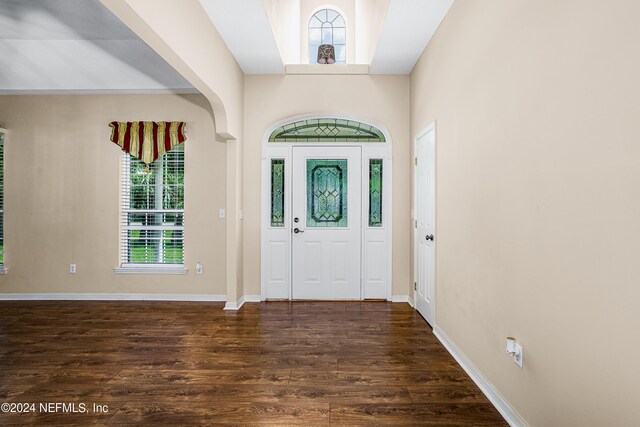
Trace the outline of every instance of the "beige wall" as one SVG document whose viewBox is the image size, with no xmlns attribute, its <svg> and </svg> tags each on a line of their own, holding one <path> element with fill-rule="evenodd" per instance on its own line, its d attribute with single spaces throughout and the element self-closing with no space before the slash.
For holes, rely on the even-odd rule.
<svg viewBox="0 0 640 427">
<path fill-rule="evenodd" d="M 638 383 L 640 369 L 635 357 L 640 351 L 638 328 L 640 324 L 640 246 L 636 241 L 640 231 L 640 151 L 638 121 L 640 114 L 640 55 L 640 3 L 635 1 L 555 0 L 536 1 L 512 0 L 477 1 L 457 0 L 411 75 L 412 136 L 432 121 L 437 119 L 437 324 L 531 426 L 638 426 L 640 414 Z M 505 337 L 513 334 L 524 346 L 524 369 L 520 369 L 504 355 Z"/>
<path fill-rule="evenodd" d="M 245 121 L 244 228 L 244 293 L 250 295 L 260 295 L 260 266 L 261 150 L 264 134 L 273 123 L 292 116 L 308 113 L 332 113 L 370 120 L 384 126 L 389 130 L 393 143 L 393 295 L 408 295 L 410 281 L 409 268 L 410 197 L 409 192 L 410 181 L 409 168 L 404 166 L 410 164 L 409 105 L 409 76 L 350 76 L 326 75 L 306 76 L 290 75 L 286 76 L 245 76 Z"/>
<path fill-rule="evenodd" d="M 98 95 L 40 96 L 0 96 L 0 120 L 9 132 L 5 140 L 5 262 L 9 274 L 0 277 L 0 293 L 123 293 L 226 294 L 225 221 L 217 218 L 217 209 L 225 206 L 226 145 L 215 139 L 215 131 L 206 99 L 200 95 Z M 189 273 L 185 276 L 124 276 L 114 274 L 113 269 L 119 262 L 119 187 L 121 150 L 109 140 L 110 131 L 106 124 L 115 120 L 183 120 L 187 122 L 185 186 L 186 262 Z M 195 262 L 203 262 L 204 274 L 195 276 Z M 71 262 L 77 263 L 77 274 L 67 273 Z"/>
<path fill-rule="evenodd" d="M 379 37 L 386 15 L 389 4 L 389 0 L 355 0 L 355 14 L 356 24 L 355 28 L 356 32 L 355 39 L 355 62 L 359 64 L 370 64 L 372 60 Z"/>
<path fill-rule="evenodd" d="M 278 48 L 284 64 L 300 64 L 300 55 L 301 51 L 300 44 L 300 0 L 263 0 L 264 4 L 274 35 Z"/>
</svg>

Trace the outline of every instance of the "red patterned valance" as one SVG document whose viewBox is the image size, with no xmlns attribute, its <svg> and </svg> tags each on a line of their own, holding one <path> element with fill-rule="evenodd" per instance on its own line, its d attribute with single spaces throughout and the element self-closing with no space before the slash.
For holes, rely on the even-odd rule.
<svg viewBox="0 0 640 427">
<path fill-rule="evenodd" d="M 124 151 L 148 165 L 152 163 L 160 156 L 186 140 L 184 133 L 185 122 L 153 122 L 149 121 L 119 122 L 114 121 L 108 125 L 112 128 L 111 141 L 118 145 Z"/>
</svg>

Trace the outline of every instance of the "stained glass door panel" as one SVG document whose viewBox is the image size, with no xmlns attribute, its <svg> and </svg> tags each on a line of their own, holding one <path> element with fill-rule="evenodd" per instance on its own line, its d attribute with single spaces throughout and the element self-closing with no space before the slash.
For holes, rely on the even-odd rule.
<svg viewBox="0 0 640 427">
<path fill-rule="evenodd" d="M 348 164 L 346 159 L 307 159 L 307 177 L 306 181 L 307 189 L 307 210 L 306 227 L 348 227 L 348 204 L 347 189 Z"/>
</svg>

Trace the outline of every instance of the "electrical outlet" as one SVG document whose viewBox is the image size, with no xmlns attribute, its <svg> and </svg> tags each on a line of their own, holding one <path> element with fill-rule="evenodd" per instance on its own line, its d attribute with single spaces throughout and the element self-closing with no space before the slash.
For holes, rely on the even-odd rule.
<svg viewBox="0 0 640 427">
<path fill-rule="evenodd" d="M 514 337 L 507 337 L 506 350 L 507 355 L 513 358 L 515 365 L 516 363 L 521 369 L 523 365 L 523 350 L 522 345 L 519 344 Z"/>
<path fill-rule="evenodd" d="M 225 210 L 226 209 L 223 208 L 219 209 L 219 217 L 220 219 L 224 219 L 226 215 Z"/>
<path fill-rule="evenodd" d="M 74 274 L 76 273 L 76 265 L 77 264 L 73 263 L 69 265 L 69 273 Z"/>
<path fill-rule="evenodd" d="M 202 263 L 198 262 L 197 264 L 196 262 L 196 266 L 195 268 L 196 274 L 202 274 L 203 272 L 203 268 Z"/>
<path fill-rule="evenodd" d="M 515 353 L 513 357 L 514 361 L 514 363 L 518 365 L 521 369 L 523 366 L 523 349 L 521 345 L 517 343 L 515 343 Z"/>
</svg>

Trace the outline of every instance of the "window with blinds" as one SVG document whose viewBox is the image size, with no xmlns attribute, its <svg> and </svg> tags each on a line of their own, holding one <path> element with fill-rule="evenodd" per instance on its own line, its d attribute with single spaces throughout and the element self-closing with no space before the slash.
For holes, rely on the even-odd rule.
<svg viewBox="0 0 640 427">
<path fill-rule="evenodd" d="M 4 134 L 0 132 L 0 269 L 4 269 Z"/>
<path fill-rule="evenodd" d="M 148 173 L 145 164 L 127 154 L 123 154 L 122 182 L 121 245 L 121 258 L 122 266 L 133 265 L 184 265 L 184 146 L 180 144 L 157 159 L 149 168 Z"/>
</svg>

